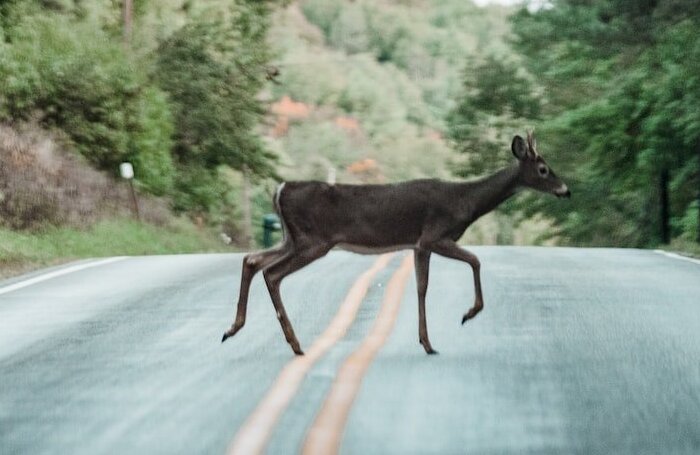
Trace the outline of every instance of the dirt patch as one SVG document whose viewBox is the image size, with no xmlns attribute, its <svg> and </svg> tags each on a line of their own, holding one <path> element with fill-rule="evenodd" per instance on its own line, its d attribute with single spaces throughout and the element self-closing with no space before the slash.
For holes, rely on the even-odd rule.
<svg viewBox="0 0 700 455">
<path fill-rule="evenodd" d="M 131 201 L 128 187 L 122 182 L 116 180 L 106 173 L 95 170 L 77 153 L 72 153 L 66 139 L 31 124 L 17 126 L 0 125 L 0 224 L 13 229 L 31 229 L 46 225 L 65 225 L 83 227 L 105 217 L 130 216 Z M 155 198 L 141 195 L 139 199 L 143 218 L 151 223 L 164 224 L 169 218 L 168 202 Z"/>
</svg>

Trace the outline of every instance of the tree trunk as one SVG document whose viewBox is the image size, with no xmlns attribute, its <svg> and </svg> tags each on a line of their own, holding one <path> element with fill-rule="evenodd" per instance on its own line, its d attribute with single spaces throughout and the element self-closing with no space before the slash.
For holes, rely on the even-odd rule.
<svg viewBox="0 0 700 455">
<path fill-rule="evenodd" d="M 243 231 L 245 247 L 249 249 L 253 248 L 252 219 L 250 185 L 248 177 L 248 171 L 246 167 L 242 171 L 242 187 L 243 193 L 242 204 L 243 226 Z"/>
<path fill-rule="evenodd" d="M 698 210 L 697 218 L 698 225 L 697 223 L 696 242 L 700 244 L 700 141 L 697 146 L 698 158 L 698 162 L 697 177 L 698 181 L 697 194 L 697 208 Z"/>
<path fill-rule="evenodd" d="M 130 42 L 131 32 L 132 27 L 133 7 L 133 0 L 123 0 L 123 36 L 124 44 L 128 46 Z"/>
<path fill-rule="evenodd" d="M 668 192 L 669 180 L 669 173 L 667 169 L 663 169 L 661 173 L 659 182 L 660 186 L 660 231 L 661 241 L 664 245 L 670 243 L 669 206 L 669 196 Z"/>
</svg>

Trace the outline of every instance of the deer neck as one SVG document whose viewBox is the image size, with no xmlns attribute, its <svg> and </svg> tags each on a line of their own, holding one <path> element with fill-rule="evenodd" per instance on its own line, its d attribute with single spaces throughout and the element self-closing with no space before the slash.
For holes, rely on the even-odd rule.
<svg viewBox="0 0 700 455">
<path fill-rule="evenodd" d="M 464 192 L 466 200 L 466 205 L 469 215 L 472 221 L 491 211 L 518 191 L 520 182 L 519 166 L 515 165 L 502 169 L 491 175 L 475 181 L 465 183 L 468 190 Z"/>
</svg>

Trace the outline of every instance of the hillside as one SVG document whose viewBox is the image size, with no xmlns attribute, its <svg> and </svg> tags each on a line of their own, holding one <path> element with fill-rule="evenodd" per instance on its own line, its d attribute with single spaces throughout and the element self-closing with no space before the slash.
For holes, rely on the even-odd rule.
<svg viewBox="0 0 700 455">
<path fill-rule="evenodd" d="M 329 1 L 308 0 L 293 3 L 275 12 L 269 40 L 276 56 L 273 61 L 280 74 L 262 96 L 271 105 L 266 134 L 269 144 L 281 157 L 280 173 L 288 179 L 335 179 L 340 182 L 386 182 L 425 177 L 453 179 L 461 157 L 446 138 L 446 118 L 462 94 L 465 71 L 492 55 L 512 58 L 507 42 L 509 31 L 508 16 L 512 10 L 500 6 L 480 7 L 461 1 Z M 513 215 L 489 214 L 468 231 L 463 241 L 470 244 L 532 243 L 547 223 L 540 220 L 528 220 L 516 231 Z"/>
<path fill-rule="evenodd" d="M 342 182 L 371 182 L 392 181 L 420 177 L 450 177 L 449 162 L 454 156 L 444 138 L 444 119 L 461 87 L 461 75 L 468 59 L 478 60 L 484 53 L 505 52 L 504 37 L 507 32 L 507 10 L 500 8 L 480 8 L 465 2 L 318 1 L 308 0 L 291 4 L 275 13 L 269 41 L 277 56 L 274 60 L 280 74 L 264 95 L 272 104 L 269 137 L 270 146 L 283 157 L 281 171 L 285 177 L 326 179 L 330 171 Z"/>
<path fill-rule="evenodd" d="M 445 119 L 460 92 L 465 65 L 491 54 L 506 54 L 507 8 L 482 8 L 463 1 L 342 1 L 338 0 L 198 2 L 171 0 L 153 0 L 136 4 L 129 40 L 125 42 L 120 5 L 93 1 L 62 0 L 55 2 L 28 0 L 4 3 L 0 10 L 0 124 L 5 140 L 0 146 L 0 264 L 18 271 L 26 264 L 41 264 L 94 255 L 225 249 L 219 234 L 224 233 L 241 247 L 260 237 L 260 217 L 271 210 L 270 195 L 277 179 L 334 179 L 340 182 L 385 182 L 424 177 L 451 178 L 455 155 L 446 139 Z M 135 186 L 143 209 L 141 223 L 131 223 L 131 202 L 127 187 L 116 175 L 119 162 L 132 161 L 136 170 Z M 148 240 L 157 231 L 179 241 L 163 245 Z M 495 234 L 475 234 L 477 241 L 496 242 Z M 102 232 L 116 239 L 92 243 Z"/>
</svg>

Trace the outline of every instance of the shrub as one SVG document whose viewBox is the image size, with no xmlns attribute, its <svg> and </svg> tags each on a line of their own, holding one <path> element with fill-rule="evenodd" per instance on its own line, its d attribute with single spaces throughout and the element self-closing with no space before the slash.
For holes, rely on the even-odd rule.
<svg viewBox="0 0 700 455">
<path fill-rule="evenodd" d="M 143 188 L 156 194 L 163 194 L 172 186 L 173 168 L 169 153 L 172 145 L 172 118 L 165 97 L 159 89 L 149 85 L 145 69 L 128 59 L 118 41 L 91 22 L 71 20 L 70 16 L 29 14 L 7 31 L 9 42 L 5 44 L 0 63 L 0 84 L 5 88 L 0 95 L 0 118 L 7 121 L 36 120 L 44 126 L 58 128 L 67 134 L 79 152 L 93 164 L 114 173 L 119 163 L 125 160 L 134 160 Z"/>
<path fill-rule="evenodd" d="M 143 92 L 142 96 L 138 98 L 134 115 L 134 130 L 130 144 L 129 159 L 134 165 L 136 178 L 141 187 L 155 195 L 171 194 L 175 177 L 175 166 L 170 152 L 174 143 L 172 138 L 174 130 L 173 120 L 165 94 L 160 89 L 153 87 L 148 87 Z"/>
</svg>

